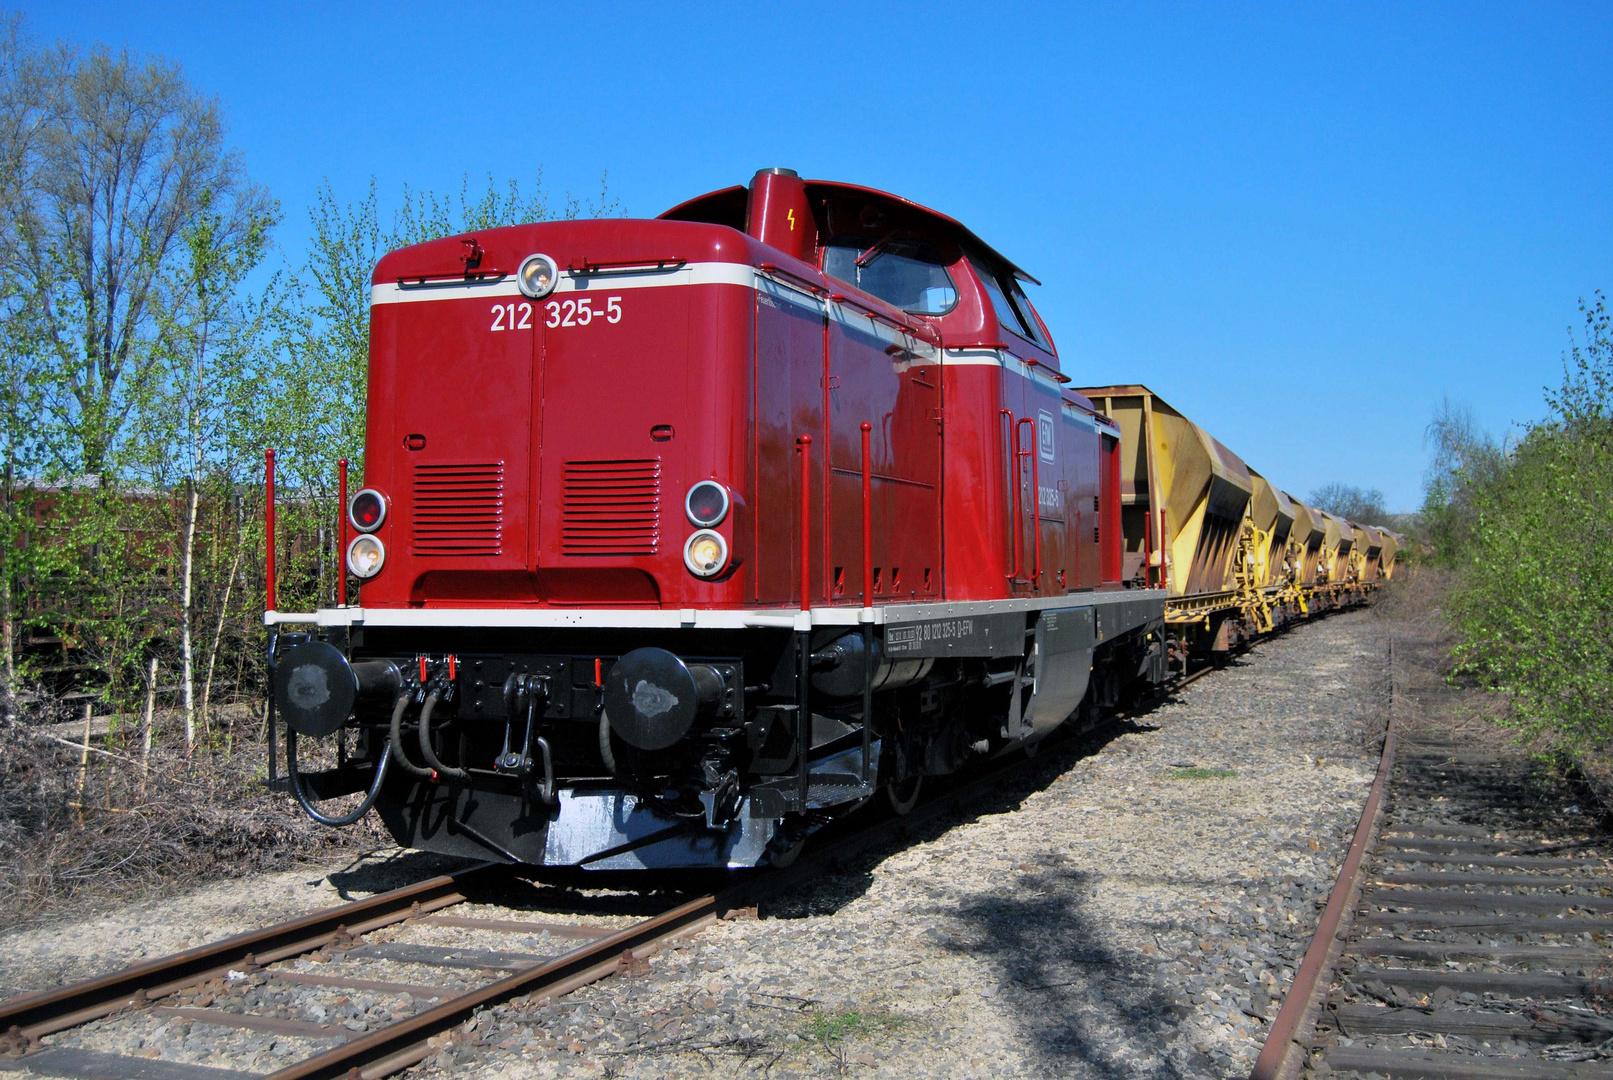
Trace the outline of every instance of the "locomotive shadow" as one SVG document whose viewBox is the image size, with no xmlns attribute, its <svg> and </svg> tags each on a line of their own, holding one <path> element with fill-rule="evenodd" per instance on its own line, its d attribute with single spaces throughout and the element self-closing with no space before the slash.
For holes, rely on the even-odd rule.
<svg viewBox="0 0 1613 1080">
<path fill-rule="evenodd" d="M 989 788 L 961 795 L 956 789 L 971 780 L 967 774 L 931 793 L 924 803 L 952 802 L 945 812 L 908 821 L 899 819 L 897 829 L 887 838 L 876 841 L 839 860 L 828 872 L 805 881 L 785 895 L 762 900 L 757 914 L 770 918 L 801 918 L 831 915 L 867 892 L 874 882 L 873 871 L 881 862 L 914 846 L 936 840 L 956 828 L 988 817 L 1017 811 L 1029 797 L 1047 789 L 1078 762 L 1096 754 L 1122 736 L 1158 730 L 1143 714 L 1116 721 L 1088 733 L 1046 739 L 1035 759 Z M 836 831 L 854 832 L 891 816 L 878 801 L 873 806 L 845 820 Z"/>
<path fill-rule="evenodd" d="M 998 971 L 997 985 L 981 989 L 996 1001 L 994 1007 L 1020 1029 L 1020 1043 L 1035 1060 L 1035 1070 L 1051 1075 L 1173 1079 L 1217 1071 L 1211 1058 L 1191 1048 L 1182 1065 L 1166 1056 L 1192 1009 L 1175 1002 L 1158 984 L 1152 961 L 1113 946 L 1113 917 L 1088 911 L 1096 875 L 1067 866 L 1064 855 L 1054 852 L 1039 857 L 1010 890 L 974 891 L 938 916 L 938 927 L 930 932 L 942 947 L 972 956 Z M 767 918 L 800 918 L 832 914 L 872 886 L 874 868 L 887 857 L 941 836 L 960 825 L 1019 809 L 1028 797 L 1049 787 L 1079 762 L 1096 755 L 1124 735 L 1148 733 L 1160 729 L 1151 714 L 1180 697 L 1172 691 L 1098 730 L 1047 742 L 1032 764 L 936 816 L 908 827 L 890 841 L 872 845 L 828 873 L 804 883 L 791 895 L 762 903 L 759 914 Z M 958 798 L 950 790 L 934 796 L 944 800 Z"/>
<path fill-rule="evenodd" d="M 468 880 L 462 887 L 468 903 L 494 905 L 514 910 L 550 914 L 582 914 L 645 917 L 659 914 L 671 904 L 700 894 L 701 887 L 711 888 L 715 875 L 691 876 L 669 880 L 663 875 L 657 877 L 655 887 L 646 887 L 644 875 L 613 877 L 610 881 L 595 877 L 555 880 L 533 878 L 531 867 L 500 866 Z M 402 850 L 379 857 L 361 856 L 346 867 L 326 876 L 345 901 L 427 880 L 434 876 L 457 873 L 482 865 L 481 861 L 412 850 Z"/>
<path fill-rule="evenodd" d="M 1027 798 L 1047 788 L 1081 760 L 1096 755 L 1121 736 L 1158 730 L 1149 713 L 1177 698 L 1170 692 L 1091 732 L 1050 735 L 1034 759 L 990 788 L 964 795 L 956 790 L 972 779 L 966 774 L 949 783 L 933 783 L 925 802 L 953 801 L 943 813 L 901 822 L 893 833 L 837 861 L 829 871 L 796 885 L 787 895 L 760 901 L 758 915 L 774 918 L 798 918 L 833 914 L 868 891 L 877 864 L 915 845 L 933 841 L 959 825 L 1018 810 Z M 651 916 L 671 905 L 769 871 L 698 870 L 657 872 L 652 878 L 641 872 L 607 872 L 512 866 L 472 881 L 466 900 L 518 910 L 556 914 Z M 367 853 L 327 877 L 345 901 L 471 868 L 480 861 L 414 850 L 396 850 L 385 854 Z M 825 830 L 814 843 L 866 829 L 892 817 L 880 799 Z"/>
<path fill-rule="evenodd" d="M 1097 875 L 1061 866 L 1064 856 L 1051 852 L 1038 859 L 1039 867 L 1023 875 L 1011 894 L 974 894 L 943 920 L 956 928 L 956 938 L 939 933 L 943 947 L 986 961 L 998 970 L 998 985 L 984 988 L 999 1015 L 1010 1017 L 1020 1031 L 1020 1044 L 1048 1075 L 1174 1079 L 1186 1074 L 1164 1054 L 1190 1009 L 1175 1003 L 1157 984 L 1153 971 L 1126 951 L 1104 943 L 1113 937 L 1112 918 L 1086 912 Z M 1213 1073 L 1216 1065 L 1206 1056 L 1192 1050 L 1191 1074 Z"/>
<path fill-rule="evenodd" d="M 350 901 L 374 894 L 414 884 L 436 876 L 461 872 L 476 864 L 472 860 L 409 849 L 383 849 L 358 855 L 342 869 L 329 873 L 326 877 L 344 901 Z"/>
</svg>

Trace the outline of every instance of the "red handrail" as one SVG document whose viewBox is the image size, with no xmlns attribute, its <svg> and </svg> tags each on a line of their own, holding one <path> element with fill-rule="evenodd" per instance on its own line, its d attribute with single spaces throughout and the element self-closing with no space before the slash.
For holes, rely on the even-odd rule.
<svg viewBox="0 0 1613 1080">
<path fill-rule="evenodd" d="M 1040 534 L 1039 441 L 1036 418 L 1026 417 L 1016 421 L 1015 436 L 1016 452 L 1029 456 L 1032 466 L 1032 502 L 1031 509 L 1034 556 L 1032 586 L 1039 591 L 1042 568 Z M 1030 451 L 1019 450 L 1022 443 L 1017 429 L 1027 424 L 1031 425 L 1032 441 Z M 1017 492 L 1018 467 L 1016 463 L 1016 488 Z"/>
<path fill-rule="evenodd" d="M 871 498 L 871 423 L 864 421 L 861 425 L 862 470 L 861 483 L 862 515 L 863 595 L 863 606 L 872 607 L 872 601 Z"/>
<path fill-rule="evenodd" d="M 810 582 L 811 572 L 810 525 L 810 451 L 812 440 L 811 434 L 802 434 L 798 439 L 801 456 L 801 532 L 800 549 L 801 583 L 800 611 L 809 611 L 811 596 Z"/>
<path fill-rule="evenodd" d="M 274 479 L 276 451 L 269 447 L 266 451 L 266 504 L 265 508 L 266 530 L 266 606 L 269 611 L 276 610 L 275 537 L 275 496 Z"/>
<path fill-rule="evenodd" d="M 785 278 L 804 287 L 813 295 L 817 297 L 828 297 L 829 290 L 821 284 L 771 262 L 762 262 L 758 268 L 765 274 Z"/>
<path fill-rule="evenodd" d="M 1144 580 L 1144 588 L 1151 588 L 1153 583 L 1153 576 L 1151 564 L 1153 549 L 1153 507 L 1149 506 L 1145 515 L 1144 523 L 1145 527 L 1143 560 Z"/>
<path fill-rule="evenodd" d="M 345 457 L 338 461 L 339 496 L 338 517 L 337 577 L 337 607 L 345 607 L 347 603 L 347 575 L 345 562 L 347 542 L 347 499 L 349 462 Z"/>
<path fill-rule="evenodd" d="M 666 258 L 654 258 L 596 261 L 584 259 L 580 263 L 569 262 L 567 268 L 572 273 L 585 276 L 596 276 L 600 274 L 661 271 L 667 269 L 680 269 L 687 264 L 687 259 L 668 257 Z"/>
<path fill-rule="evenodd" d="M 859 310 L 872 320 L 883 322 L 899 332 L 923 339 L 934 345 L 938 342 L 929 340 L 932 332 L 927 328 L 903 322 L 849 294 L 832 292 L 827 295 L 830 301 L 853 307 Z"/>
<path fill-rule="evenodd" d="M 1016 421 L 1013 412 L 1003 407 L 999 413 L 1009 419 L 1008 438 L 1009 460 L 1011 464 L 1011 549 L 1013 564 L 1009 577 L 1011 581 L 1019 581 L 1021 573 L 1021 526 L 1020 519 L 1022 515 L 1019 494 L 1019 459 Z"/>
<path fill-rule="evenodd" d="M 1029 366 L 1042 368 L 1048 372 L 1050 377 L 1062 384 L 1069 383 L 1072 379 L 1051 366 L 1034 357 L 1027 357 L 1022 360 Z"/>
</svg>

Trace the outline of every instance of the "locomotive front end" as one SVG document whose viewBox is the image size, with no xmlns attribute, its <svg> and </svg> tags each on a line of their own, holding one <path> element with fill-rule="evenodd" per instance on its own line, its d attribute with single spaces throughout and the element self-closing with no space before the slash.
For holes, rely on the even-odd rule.
<svg viewBox="0 0 1613 1080">
<path fill-rule="evenodd" d="M 375 270 L 364 485 L 348 503 L 347 571 L 360 582 L 361 605 L 326 614 L 318 633 L 281 635 L 274 698 L 295 742 L 351 728 L 367 774 L 291 777 L 304 797 L 373 785 L 375 808 L 402 845 L 539 865 L 605 868 L 753 865 L 766 860 L 779 814 L 754 810 L 767 796 L 741 790 L 741 775 L 789 768 L 793 747 L 747 696 L 769 692 L 790 644 L 789 626 L 754 626 L 753 502 L 751 389 L 755 301 L 752 241 L 731 229 L 677 222 L 589 221 L 531 225 L 429 243 L 388 255 Z"/>
</svg>

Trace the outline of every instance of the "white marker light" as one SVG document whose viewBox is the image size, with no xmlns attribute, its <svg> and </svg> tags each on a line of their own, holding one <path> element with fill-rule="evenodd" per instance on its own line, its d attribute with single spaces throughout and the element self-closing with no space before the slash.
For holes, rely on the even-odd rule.
<svg viewBox="0 0 1613 1080">
<path fill-rule="evenodd" d="M 375 576 L 383 567 L 386 556 L 385 547 L 379 538 L 368 534 L 358 535 L 349 545 L 346 554 L 346 563 L 348 568 L 355 576 L 366 580 Z"/>
<path fill-rule="evenodd" d="M 523 260 L 517 273 L 517 285 L 522 294 L 533 299 L 539 299 L 551 293 L 559 282 L 559 268 L 553 259 L 546 255 L 535 253 Z"/>
<path fill-rule="evenodd" d="M 712 530 L 700 530 L 690 536 L 684 547 L 684 560 L 691 573 L 703 578 L 714 577 L 725 569 L 728 561 L 728 550 L 726 542 L 720 533 Z"/>
</svg>

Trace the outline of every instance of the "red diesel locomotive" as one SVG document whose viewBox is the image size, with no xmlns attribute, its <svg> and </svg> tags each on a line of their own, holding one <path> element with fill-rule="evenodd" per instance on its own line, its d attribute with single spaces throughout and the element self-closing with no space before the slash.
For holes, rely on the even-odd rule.
<svg viewBox="0 0 1613 1080">
<path fill-rule="evenodd" d="M 922 776 L 952 773 L 972 759 L 1030 746 L 1074 715 L 1091 720 L 1138 681 L 1163 678 L 1165 591 L 1122 584 L 1119 428 L 1066 384 L 1050 334 L 1018 283 L 1030 277 L 952 218 L 885 193 L 774 169 L 646 220 L 567 221 L 505 227 L 390 252 L 374 270 L 364 487 L 350 501 L 348 567 L 361 581 L 361 603 L 302 615 L 271 611 L 274 707 L 286 722 L 290 787 L 321 820 L 350 821 L 373 805 L 400 844 L 442 852 L 593 869 L 747 866 L 788 861 L 811 831 L 882 791 L 899 812 L 912 805 Z M 299 774 L 296 739 L 344 735 L 340 768 Z M 362 804 L 343 819 L 320 814 L 322 798 L 366 791 Z"/>
</svg>

